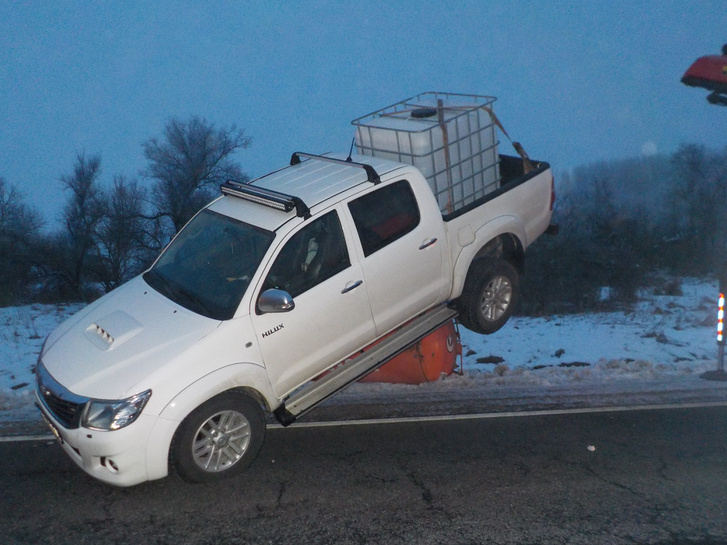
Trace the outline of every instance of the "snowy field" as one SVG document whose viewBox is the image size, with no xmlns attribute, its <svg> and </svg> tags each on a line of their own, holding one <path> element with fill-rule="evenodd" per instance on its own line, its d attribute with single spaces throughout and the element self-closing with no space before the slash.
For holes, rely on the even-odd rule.
<svg viewBox="0 0 727 545">
<path fill-rule="evenodd" d="M 481 397 L 511 387 L 556 388 L 571 387 L 575 390 L 581 387 L 611 391 L 645 381 L 678 384 L 693 379 L 705 371 L 716 369 L 717 356 L 716 333 L 716 302 L 718 293 L 716 283 L 687 279 L 682 282 L 682 294 L 677 296 L 659 295 L 647 290 L 632 311 L 532 318 L 515 317 L 501 330 L 492 336 L 480 336 L 460 327 L 464 354 L 462 375 L 454 375 L 436 383 L 418 386 L 358 384 L 344 394 L 349 399 L 370 394 L 395 397 L 402 392 L 425 391 L 434 396 L 450 390 L 476 390 Z M 81 305 L 32 305 L 0 309 L 0 423 L 37 419 L 32 396 L 33 370 L 44 338 L 63 320 L 80 309 Z"/>
<path fill-rule="evenodd" d="M 503 329 L 491 336 L 475 335 L 462 328 L 462 339 L 465 371 L 480 371 L 486 381 L 499 384 L 516 383 L 551 385 L 566 381 L 611 381 L 625 379 L 649 379 L 698 374 L 716 368 L 717 349 L 716 336 L 718 288 L 716 283 L 685 279 L 681 284 L 682 296 L 656 295 L 653 290 L 644 293 L 633 311 L 585 314 L 539 318 L 513 318 Z"/>
</svg>

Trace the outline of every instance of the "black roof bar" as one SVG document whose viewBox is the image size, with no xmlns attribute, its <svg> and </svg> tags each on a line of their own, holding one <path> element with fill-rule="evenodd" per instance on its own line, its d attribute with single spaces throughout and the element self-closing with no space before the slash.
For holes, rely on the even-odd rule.
<svg viewBox="0 0 727 545">
<path fill-rule="evenodd" d="M 355 167 L 364 169 L 367 174 L 368 180 L 371 184 L 378 185 L 381 181 L 379 175 L 371 165 L 355 162 L 349 159 L 340 159 L 332 157 L 299 152 L 296 152 L 291 155 L 290 165 L 293 166 L 301 163 L 301 158 L 304 158 L 320 160 L 342 165 Z"/>
<path fill-rule="evenodd" d="M 237 197 L 283 211 L 288 212 L 295 209 L 297 216 L 307 219 L 311 216 L 309 208 L 300 198 L 272 190 L 259 187 L 231 180 L 229 180 L 220 186 L 223 194 Z"/>
</svg>

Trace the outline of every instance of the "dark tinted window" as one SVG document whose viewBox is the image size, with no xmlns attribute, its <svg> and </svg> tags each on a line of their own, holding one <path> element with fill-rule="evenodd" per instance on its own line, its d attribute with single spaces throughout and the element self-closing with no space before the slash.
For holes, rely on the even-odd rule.
<svg viewBox="0 0 727 545">
<path fill-rule="evenodd" d="M 349 203 L 349 208 L 353 217 L 363 248 L 365 257 L 370 255 L 413 230 L 419 224 L 420 218 L 419 211 L 415 197 L 408 182 L 400 181 L 363 196 Z"/>
<path fill-rule="evenodd" d="M 344 236 L 338 215 L 335 211 L 313 221 L 304 227 L 287 242 L 276 259 L 263 285 L 263 290 L 274 288 L 285 290 L 293 297 L 295 297 L 347 268 L 350 264 Z"/>
</svg>

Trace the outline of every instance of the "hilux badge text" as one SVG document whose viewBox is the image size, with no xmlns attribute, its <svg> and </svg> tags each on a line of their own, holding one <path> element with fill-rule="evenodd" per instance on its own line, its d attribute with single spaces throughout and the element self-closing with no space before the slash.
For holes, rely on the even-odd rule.
<svg viewBox="0 0 727 545">
<path fill-rule="evenodd" d="M 285 325 L 281 324 L 263 333 L 262 336 L 264 338 L 282 329 L 283 329 L 284 326 Z"/>
</svg>

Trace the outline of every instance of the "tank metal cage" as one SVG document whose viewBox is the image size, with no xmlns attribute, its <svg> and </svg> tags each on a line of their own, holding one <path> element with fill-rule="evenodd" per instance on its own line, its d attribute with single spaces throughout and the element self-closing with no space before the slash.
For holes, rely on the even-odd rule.
<svg viewBox="0 0 727 545">
<path fill-rule="evenodd" d="M 351 121 L 356 128 L 355 144 L 359 154 L 394 160 L 415 166 L 423 173 L 436 197 L 443 214 L 449 214 L 473 202 L 498 188 L 500 184 L 498 145 L 492 107 L 497 98 L 490 96 L 434 92 L 426 92 L 396 103 Z"/>
</svg>

